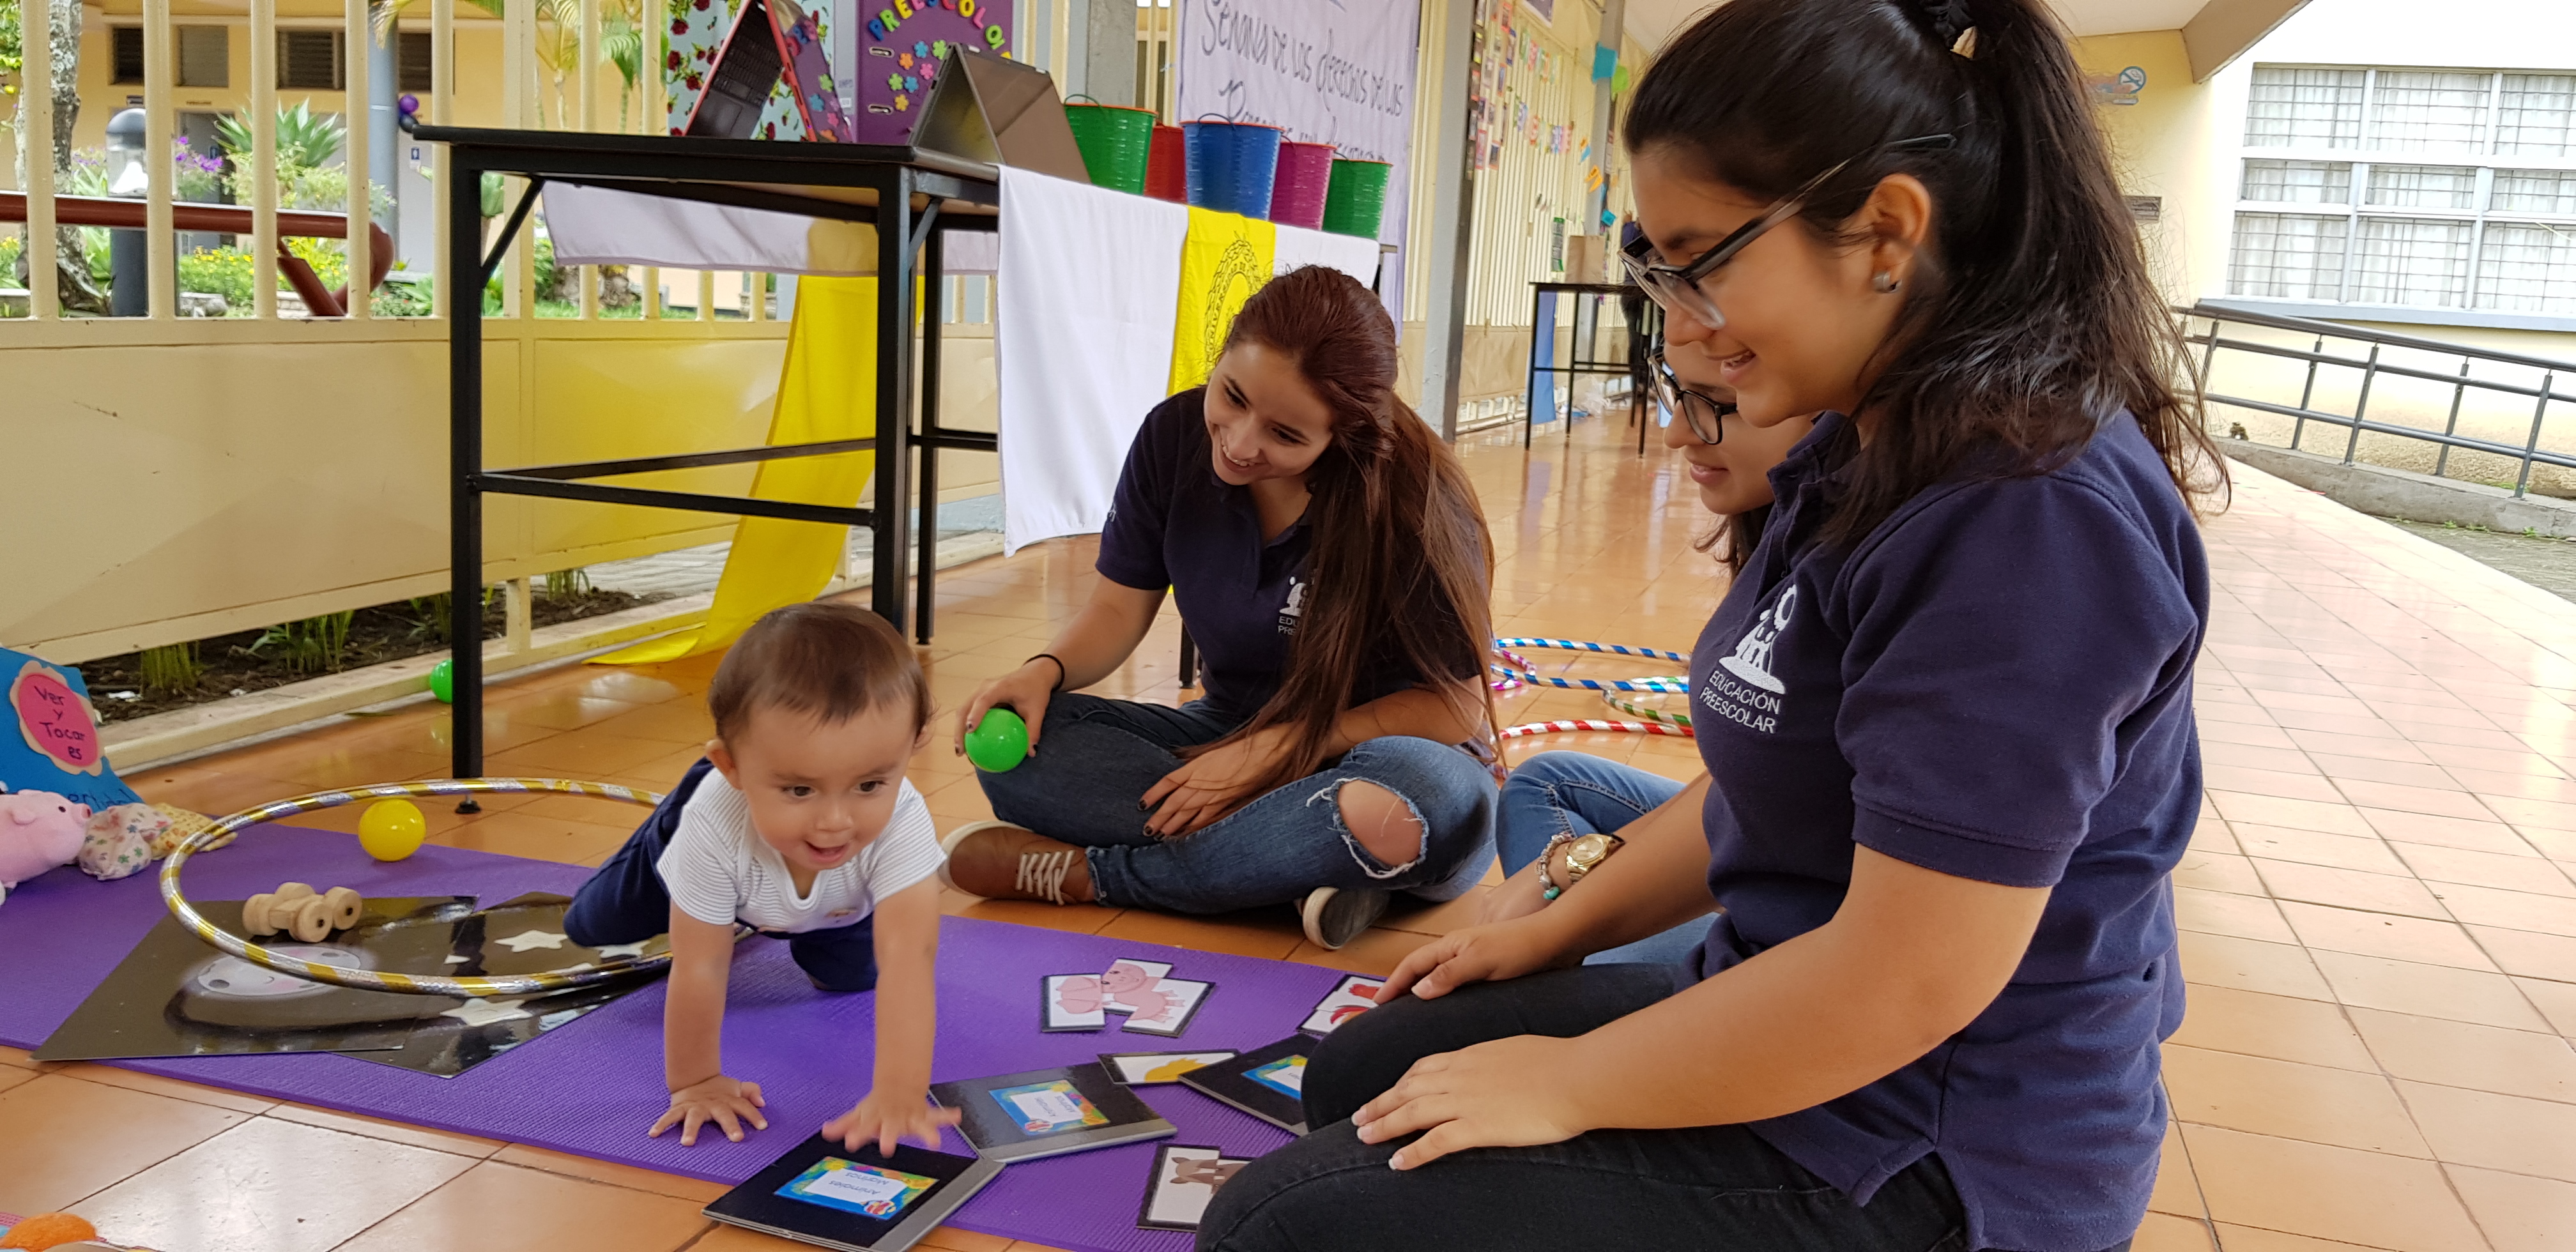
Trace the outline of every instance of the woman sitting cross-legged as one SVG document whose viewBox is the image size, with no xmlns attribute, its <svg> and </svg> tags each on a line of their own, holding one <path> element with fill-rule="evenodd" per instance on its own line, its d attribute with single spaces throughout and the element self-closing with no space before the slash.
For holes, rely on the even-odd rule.
<svg viewBox="0 0 2576 1252">
<path fill-rule="evenodd" d="M 1211 913 L 1286 902 L 1298 904 L 1309 940 L 1337 948 L 1375 921 L 1397 890 L 1436 902 L 1461 896 L 1490 865 L 1492 713 L 1484 684 L 1491 546 L 1477 501 L 1455 457 L 1392 392 L 1397 366 L 1393 327 L 1375 295 L 1336 270 L 1310 266 L 1276 278 L 1243 305 L 1206 387 L 1176 394 L 1147 416 L 1129 452 L 1102 535 L 1091 600 L 1042 654 L 978 691 L 962 713 L 960 734 L 998 704 L 1029 722 L 1030 756 L 1014 770 L 978 774 L 999 821 L 961 827 L 945 840 L 950 884 L 974 895 Z M 1122 666 L 1144 638 L 1169 587 L 1205 663 L 1204 698 L 1176 708 L 1078 694 Z"/>
</svg>

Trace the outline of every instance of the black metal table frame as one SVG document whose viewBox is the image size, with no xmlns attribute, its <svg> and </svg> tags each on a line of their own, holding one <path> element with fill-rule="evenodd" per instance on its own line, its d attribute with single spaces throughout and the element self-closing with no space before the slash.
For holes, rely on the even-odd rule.
<svg viewBox="0 0 2576 1252">
<path fill-rule="evenodd" d="M 1636 366 L 1635 353 L 1613 365 L 1606 359 L 1584 355 L 1597 337 L 1601 299 L 1639 294 L 1636 287 L 1622 284 L 1554 282 L 1533 282 L 1533 316 L 1528 368 L 1523 395 L 1525 401 L 1534 394 L 1539 374 L 1632 376 Z M 1548 294 L 1571 294 L 1578 298 L 1591 297 L 1588 304 L 1578 302 L 1565 365 L 1539 365 L 1542 335 L 1551 346 L 1555 325 L 1553 317 L 1542 317 Z M 1524 416 L 1524 449 L 1531 446 L 1536 423 L 1534 406 Z M 1564 415 L 1566 437 L 1570 439 L 1574 396 L 1569 384 Z M 1644 423 L 1639 421 L 1639 452 L 1644 448 Z M 1631 409 L 1635 410 L 1640 398 L 1631 396 Z M 1550 410 L 1556 409 L 1551 386 Z M 1636 327 L 1631 327 L 1632 345 Z"/>
<path fill-rule="evenodd" d="M 509 494 L 870 527 L 873 541 L 871 607 L 902 631 L 907 625 L 905 561 L 912 520 L 902 502 L 918 489 L 918 569 L 912 625 L 920 643 L 930 642 L 934 609 L 938 453 L 944 449 L 998 451 L 996 434 L 943 428 L 938 420 L 944 236 L 953 230 L 994 231 L 998 215 L 943 212 L 949 202 L 999 206 L 998 171 L 988 165 L 906 147 L 769 142 L 423 126 L 416 137 L 450 149 L 448 271 L 440 280 L 450 292 L 451 627 L 453 777 L 478 778 L 483 772 L 483 495 Z M 482 294 L 548 181 L 871 224 L 878 236 L 876 435 L 870 438 L 502 469 L 483 465 Z M 841 507 L 604 484 L 590 480 L 639 473 L 850 453 L 874 449 L 874 507 Z M 488 254 L 484 251 L 479 186 L 486 171 L 530 180 Z M 818 187 L 873 190 L 876 206 L 766 188 Z M 920 364 L 914 368 L 915 276 L 925 280 L 918 310 Z M 907 484 L 911 447 L 922 457 L 917 484 Z"/>
</svg>

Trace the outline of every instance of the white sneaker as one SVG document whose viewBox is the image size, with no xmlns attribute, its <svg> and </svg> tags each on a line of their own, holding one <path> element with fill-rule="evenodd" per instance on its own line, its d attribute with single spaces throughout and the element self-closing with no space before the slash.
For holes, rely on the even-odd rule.
<svg viewBox="0 0 2576 1252">
<path fill-rule="evenodd" d="M 1324 949 L 1340 949 L 1370 927 L 1387 911 L 1392 894 L 1386 890 L 1321 887 L 1309 892 L 1300 910 L 1304 932 L 1309 941 Z"/>
</svg>

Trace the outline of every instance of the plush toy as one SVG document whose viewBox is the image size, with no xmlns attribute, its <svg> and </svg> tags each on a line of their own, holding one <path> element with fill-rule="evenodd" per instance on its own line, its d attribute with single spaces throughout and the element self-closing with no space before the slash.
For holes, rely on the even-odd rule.
<svg viewBox="0 0 2576 1252">
<path fill-rule="evenodd" d="M 21 1219 L 0 1235 L 0 1249 L 23 1249 L 29 1252 L 42 1252 L 78 1242 L 96 1240 L 99 1234 L 90 1222 L 73 1214 L 63 1213 L 45 1213 Z"/>
<path fill-rule="evenodd" d="M 0 888 L 14 887 L 57 866 L 75 862 L 82 849 L 91 812 L 89 806 L 73 802 L 60 795 L 40 790 L 0 794 Z"/>
<path fill-rule="evenodd" d="M 146 803 L 113 806 L 91 817 L 77 862 L 84 872 L 103 881 L 119 879 L 140 871 L 158 858 L 153 849 L 157 837 L 170 826 L 170 819 Z"/>
</svg>

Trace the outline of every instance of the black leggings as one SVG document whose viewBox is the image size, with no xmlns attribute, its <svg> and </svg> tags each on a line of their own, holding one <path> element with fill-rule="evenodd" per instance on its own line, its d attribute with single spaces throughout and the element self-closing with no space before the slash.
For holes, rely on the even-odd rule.
<svg viewBox="0 0 2576 1252">
<path fill-rule="evenodd" d="M 1405 1140 L 1363 1145 L 1348 1119 L 1360 1106 L 1392 1086 L 1418 1058 L 1520 1034 L 1573 1037 L 1651 1005 L 1691 984 L 1682 966 L 1616 965 L 1560 970 L 1502 983 L 1472 985 L 1430 1002 L 1409 996 L 1354 1018 L 1318 1046 L 1308 1067 L 1303 1096 L 1313 1133 L 1244 1167 L 1213 1199 L 1199 1233 L 1200 1250 L 1383 1249 L 1423 1252 L 1516 1248 L 1797 1252 L 1965 1252 L 1965 1215 L 1944 1167 L 1930 1156 L 1891 1177 L 1864 1208 L 1739 1125 L 1657 1130 L 1601 1130 L 1550 1146 L 1473 1149 L 1403 1173 L 1386 1164 Z"/>
</svg>

